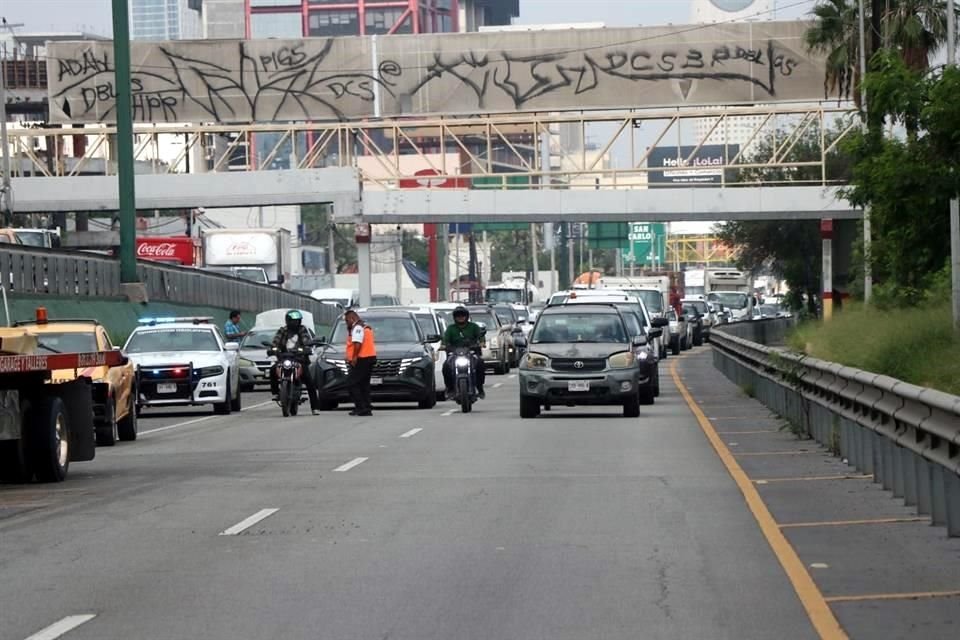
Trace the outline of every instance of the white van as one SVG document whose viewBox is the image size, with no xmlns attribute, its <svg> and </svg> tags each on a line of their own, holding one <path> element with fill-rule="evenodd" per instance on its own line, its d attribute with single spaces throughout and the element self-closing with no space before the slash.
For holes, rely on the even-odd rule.
<svg viewBox="0 0 960 640">
<path fill-rule="evenodd" d="M 347 309 L 353 308 L 359 306 L 360 302 L 359 297 L 359 291 L 356 289 L 334 288 L 315 289 L 310 293 L 310 297 L 323 302 L 333 302 L 339 304 L 342 308 Z"/>
</svg>

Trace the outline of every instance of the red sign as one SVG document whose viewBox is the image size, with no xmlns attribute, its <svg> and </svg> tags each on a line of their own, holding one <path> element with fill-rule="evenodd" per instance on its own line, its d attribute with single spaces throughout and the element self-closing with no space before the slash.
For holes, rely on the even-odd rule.
<svg viewBox="0 0 960 640">
<path fill-rule="evenodd" d="M 192 237 L 141 237 L 136 239 L 136 254 L 139 259 L 164 262 L 188 266 L 195 265 L 195 243 Z"/>
<path fill-rule="evenodd" d="M 419 170 L 414 173 L 415 178 L 401 179 L 398 186 L 402 189 L 433 188 L 458 189 L 466 189 L 470 188 L 470 178 L 448 178 L 440 177 L 440 172 L 436 170 L 427 168 Z"/>
<path fill-rule="evenodd" d="M 14 355 L 0 356 L 0 374 L 7 373 L 20 373 L 67 369 L 80 369 L 103 366 L 113 367 L 125 364 L 127 360 L 123 354 L 117 351 L 108 352 L 68 353 L 49 355 Z"/>
</svg>

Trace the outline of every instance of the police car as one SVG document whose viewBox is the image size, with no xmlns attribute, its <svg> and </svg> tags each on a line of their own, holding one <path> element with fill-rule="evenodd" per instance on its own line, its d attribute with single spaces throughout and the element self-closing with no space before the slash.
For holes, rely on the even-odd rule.
<svg viewBox="0 0 960 640">
<path fill-rule="evenodd" d="M 217 327 L 209 323 L 213 318 L 144 318 L 128 339 L 123 350 L 135 368 L 138 412 L 144 407 L 161 406 L 192 406 L 213 404 L 215 414 L 227 414 L 241 409 L 241 391 L 239 381 L 238 344 L 226 342 Z"/>
</svg>

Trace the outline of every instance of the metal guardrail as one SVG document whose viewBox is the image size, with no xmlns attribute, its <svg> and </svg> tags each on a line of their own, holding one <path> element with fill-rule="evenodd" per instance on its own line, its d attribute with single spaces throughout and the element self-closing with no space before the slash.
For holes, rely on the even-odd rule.
<svg viewBox="0 0 960 640">
<path fill-rule="evenodd" d="M 145 286 L 149 300 L 216 307 L 256 313 L 273 308 L 298 308 L 312 313 L 317 324 L 331 326 L 338 315 L 337 310 L 310 297 L 275 287 L 193 269 L 140 261 L 137 266 L 139 278 Z M 16 246 L 3 246 L 0 250 L 0 286 L 12 294 L 32 294 L 87 298 L 117 298 L 122 296 L 119 261 L 108 256 Z"/>
<path fill-rule="evenodd" d="M 750 389 L 754 397 L 791 423 L 793 428 L 809 435 L 845 459 L 860 472 L 874 475 L 874 480 L 923 515 L 929 515 L 935 525 L 946 525 L 949 536 L 960 536 L 960 397 L 914 385 L 895 379 L 753 342 L 733 334 L 755 331 L 756 327 L 743 327 L 736 324 L 715 329 L 711 335 L 715 366 L 728 378 L 742 387 Z M 759 322 L 786 325 L 789 319 Z"/>
</svg>

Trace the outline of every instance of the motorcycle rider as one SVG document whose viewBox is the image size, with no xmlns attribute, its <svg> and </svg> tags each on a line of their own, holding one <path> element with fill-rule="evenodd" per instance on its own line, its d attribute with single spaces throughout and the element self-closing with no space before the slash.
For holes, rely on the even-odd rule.
<svg viewBox="0 0 960 640">
<path fill-rule="evenodd" d="M 277 353 L 291 353 L 298 348 L 308 349 L 310 340 L 309 333 L 302 323 L 302 314 L 296 310 L 289 310 L 285 316 L 285 326 L 278 330 L 272 342 L 272 350 Z M 319 400 L 315 382 L 309 370 L 310 362 L 307 353 L 297 355 L 302 367 L 302 380 L 307 389 L 313 415 L 319 415 Z M 273 365 L 270 369 L 270 381 L 272 397 L 276 401 L 279 397 L 279 383 L 277 367 Z"/>
<path fill-rule="evenodd" d="M 443 368 L 443 375 L 447 399 L 453 397 L 455 377 L 453 351 L 459 347 L 470 347 L 474 361 L 473 369 L 475 377 L 475 385 L 480 398 L 485 398 L 484 385 L 485 377 L 480 345 L 483 339 L 483 331 L 478 324 L 469 321 L 469 310 L 463 306 L 458 306 L 453 312 L 454 323 L 447 328 L 442 339 L 442 347 L 447 352 L 448 356 Z"/>
</svg>

